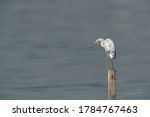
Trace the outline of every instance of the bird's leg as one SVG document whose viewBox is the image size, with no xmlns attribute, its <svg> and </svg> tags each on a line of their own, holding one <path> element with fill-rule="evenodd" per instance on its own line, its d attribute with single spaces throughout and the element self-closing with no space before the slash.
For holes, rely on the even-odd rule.
<svg viewBox="0 0 150 117">
<path fill-rule="evenodd" d="M 113 60 L 112 58 L 111 61 L 111 68 L 114 69 Z"/>
<path fill-rule="evenodd" d="M 112 67 L 110 66 L 111 58 L 110 60 L 108 53 L 107 55 L 107 69 L 110 69 Z"/>
<path fill-rule="evenodd" d="M 107 69 L 109 69 L 109 57 L 107 55 Z"/>
</svg>

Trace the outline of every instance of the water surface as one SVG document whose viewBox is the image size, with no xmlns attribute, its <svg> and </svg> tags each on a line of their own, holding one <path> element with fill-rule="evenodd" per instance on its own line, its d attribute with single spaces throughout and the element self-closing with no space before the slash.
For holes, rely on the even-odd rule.
<svg viewBox="0 0 150 117">
<path fill-rule="evenodd" d="M 77 1 L 69 0 L 25 0 L 6 1 L 2 0 L 0 6 L 0 83 L 0 99 L 107 99 L 107 80 L 106 55 L 103 49 L 97 46 L 92 49 L 89 48 L 90 44 L 94 42 L 96 38 L 100 37 L 107 38 L 112 38 L 115 42 L 117 50 L 117 58 L 115 62 L 117 73 L 117 95 L 118 99 L 150 99 L 150 94 L 149 90 L 150 86 L 150 79 L 149 75 L 150 67 L 150 52 L 149 54 L 150 41 L 149 37 L 150 33 L 150 1 L 146 0 L 120 0 L 103 1 L 97 0 L 92 1 L 90 0 L 75 0 Z"/>
</svg>

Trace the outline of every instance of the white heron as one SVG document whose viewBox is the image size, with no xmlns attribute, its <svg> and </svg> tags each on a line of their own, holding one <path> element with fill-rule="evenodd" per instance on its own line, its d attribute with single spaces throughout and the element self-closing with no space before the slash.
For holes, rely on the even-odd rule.
<svg viewBox="0 0 150 117">
<path fill-rule="evenodd" d="M 91 46 L 91 48 L 97 44 L 99 44 L 104 48 L 106 53 L 107 53 L 108 63 L 109 65 L 109 59 L 111 63 L 111 69 L 114 69 L 113 63 L 113 59 L 117 58 L 116 57 L 116 51 L 114 43 L 111 39 L 105 39 L 105 40 L 101 38 L 98 38 Z"/>
</svg>

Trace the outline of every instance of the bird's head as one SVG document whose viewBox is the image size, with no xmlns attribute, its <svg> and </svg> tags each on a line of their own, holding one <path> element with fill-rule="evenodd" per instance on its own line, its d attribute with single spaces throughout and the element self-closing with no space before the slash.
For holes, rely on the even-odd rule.
<svg viewBox="0 0 150 117">
<path fill-rule="evenodd" d="M 102 44 L 100 43 L 104 41 L 104 39 L 100 38 L 99 38 L 97 39 L 96 40 L 90 47 L 91 48 L 95 46 L 97 44 Z"/>
</svg>

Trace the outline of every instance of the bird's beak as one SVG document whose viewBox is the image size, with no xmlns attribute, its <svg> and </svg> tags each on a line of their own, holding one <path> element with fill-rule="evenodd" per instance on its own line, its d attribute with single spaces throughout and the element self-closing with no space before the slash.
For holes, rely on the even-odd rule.
<svg viewBox="0 0 150 117">
<path fill-rule="evenodd" d="M 95 46 L 96 44 L 96 42 L 95 42 L 89 47 L 91 48 Z"/>
</svg>

